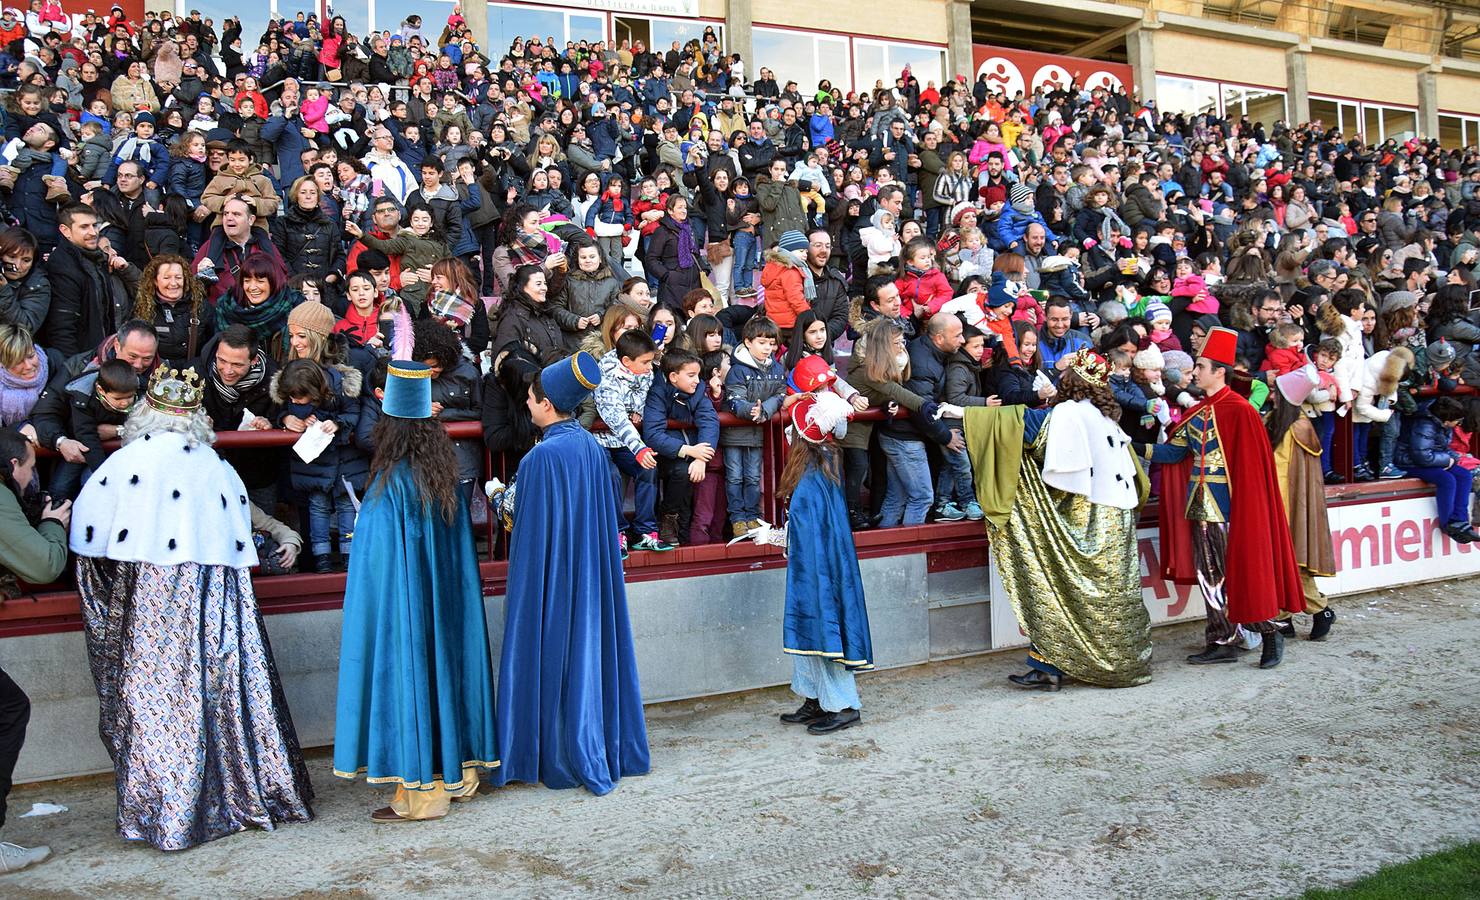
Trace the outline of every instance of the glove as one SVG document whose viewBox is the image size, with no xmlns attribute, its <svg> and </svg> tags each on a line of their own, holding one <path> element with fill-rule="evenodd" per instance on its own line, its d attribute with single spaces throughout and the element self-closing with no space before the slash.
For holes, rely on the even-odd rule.
<svg viewBox="0 0 1480 900">
<path fill-rule="evenodd" d="M 937 409 L 934 419 L 946 418 L 959 419 L 964 418 L 964 409 L 960 406 L 947 403 L 939 403 Z"/>
<path fill-rule="evenodd" d="M 1156 398 L 1149 401 L 1146 408 L 1149 415 L 1156 416 L 1167 407 L 1166 401 L 1160 398 Z"/>
<path fill-rule="evenodd" d="M 1158 401 L 1158 407 L 1153 415 L 1158 422 L 1163 426 L 1169 425 L 1171 421 L 1171 417 L 1170 408 L 1168 404 Z"/>
<path fill-rule="evenodd" d="M 1197 404 L 1198 400 L 1187 392 L 1183 391 L 1178 394 L 1177 399 L 1178 404 L 1184 408 L 1190 408 Z"/>
</svg>

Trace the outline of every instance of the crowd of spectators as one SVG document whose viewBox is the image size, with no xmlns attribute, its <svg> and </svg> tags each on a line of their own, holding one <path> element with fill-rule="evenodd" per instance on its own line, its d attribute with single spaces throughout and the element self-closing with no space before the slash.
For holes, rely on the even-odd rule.
<svg viewBox="0 0 1480 900">
<path fill-rule="evenodd" d="M 1480 163 L 1475 148 L 1445 148 L 1423 135 L 1375 142 L 1328 127 L 1161 111 L 1124 93 L 1063 84 L 1008 98 L 982 80 L 919 81 L 911 71 L 856 92 L 788 80 L 723 50 L 714 32 L 670 49 L 532 38 L 486 53 L 456 8 L 443 24 L 410 17 L 395 32 L 350 35 L 342 17 L 274 19 L 261 36 L 199 16 L 58 15 L 54 0 L 32 0 L 30 12 L 0 15 L 0 83 L 6 86 L 0 180 L 0 421 L 59 457 L 43 479 L 52 496 L 76 496 L 154 368 L 197 368 L 217 430 L 334 428 L 331 447 L 309 461 L 280 448 L 228 452 L 261 508 L 297 507 L 318 572 L 346 557 L 394 327 L 412 328 L 417 359 L 432 365 L 434 410 L 444 422 L 481 421 L 483 441 L 458 441 L 459 482 L 472 498 L 487 448 L 512 471 L 539 436 L 523 400 L 539 367 L 581 349 L 599 358 L 604 381 L 581 418 L 610 454 L 613 477 L 633 483 L 628 545 L 647 552 L 739 536 L 760 525 L 764 427 L 799 396 L 830 389 L 862 413 L 844 442 L 846 499 L 855 529 L 979 518 L 959 422 L 966 406 L 1049 403 L 1065 358 L 1091 344 L 1109 358 L 1124 428 L 1140 441 L 1161 439 L 1196 398 L 1188 375 L 1204 334 L 1217 323 L 1240 330 L 1239 359 L 1254 401 L 1271 376 L 1314 364 L 1323 383 L 1306 407 L 1325 443 L 1328 480 L 1424 477 L 1469 521 L 1471 407 L 1431 395 L 1480 381 Z M 1351 461 L 1334 459 L 1339 418 L 1352 420 Z"/>
</svg>

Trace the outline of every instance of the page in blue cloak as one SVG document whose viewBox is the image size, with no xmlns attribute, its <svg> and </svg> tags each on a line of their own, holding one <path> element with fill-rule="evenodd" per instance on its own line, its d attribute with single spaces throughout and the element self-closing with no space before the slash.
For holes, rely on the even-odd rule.
<svg viewBox="0 0 1480 900">
<path fill-rule="evenodd" d="M 547 427 L 542 441 L 521 460 L 518 482 L 518 505 L 511 542 L 505 631 L 498 687 L 498 721 L 501 768 L 494 773 L 495 783 L 539 781 L 554 789 L 583 785 L 597 795 L 608 793 L 622 776 L 644 774 L 649 770 L 649 753 L 617 539 L 616 504 L 606 453 L 580 425 L 568 420 Z"/>
<path fill-rule="evenodd" d="M 399 783 L 408 788 L 429 787 L 435 778 L 445 776 L 460 784 L 463 766 L 497 766 L 492 672 L 480 575 L 466 506 L 461 502 L 450 524 L 435 511 L 424 511 L 408 465 L 403 462 L 388 473 L 385 490 L 370 486 L 358 517 L 344 601 L 334 753 L 334 773 L 349 778 L 362 771 L 371 782 Z"/>
<path fill-rule="evenodd" d="M 788 555 L 783 649 L 788 653 L 824 656 L 855 670 L 873 668 L 873 655 L 862 580 L 842 489 L 815 466 L 804 473 L 790 499 L 788 515 Z"/>
</svg>

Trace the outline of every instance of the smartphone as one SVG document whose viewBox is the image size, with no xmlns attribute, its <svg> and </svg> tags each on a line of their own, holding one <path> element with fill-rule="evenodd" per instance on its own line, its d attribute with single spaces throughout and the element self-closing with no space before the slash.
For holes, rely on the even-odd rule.
<svg viewBox="0 0 1480 900">
<path fill-rule="evenodd" d="M 665 323 L 658 323 L 654 328 L 652 334 L 652 338 L 654 342 L 661 345 L 665 339 L 668 333 L 668 325 Z"/>
</svg>

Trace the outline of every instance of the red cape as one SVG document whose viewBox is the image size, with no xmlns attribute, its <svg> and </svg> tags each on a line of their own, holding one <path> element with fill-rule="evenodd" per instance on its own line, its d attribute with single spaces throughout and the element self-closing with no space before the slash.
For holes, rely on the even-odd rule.
<svg viewBox="0 0 1480 900">
<path fill-rule="evenodd" d="M 1304 596 L 1272 454 L 1260 414 L 1244 398 L 1226 389 L 1186 411 L 1181 421 L 1185 423 L 1206 407 L 1212 411 L 1226 463 L 1232 502 L 1225 573 L 1229 620 L 1237 625 L 1274 619 L 1281 611 L 1304 612 Z M 1161 503 L 1158 512 L 1164 577 L 1176 583 L 1197 584 L 1191 545 L 1191 531 L 1185 512 L 1191 462 L 1187 460 L 1163 467 Z"/>
</svg>

